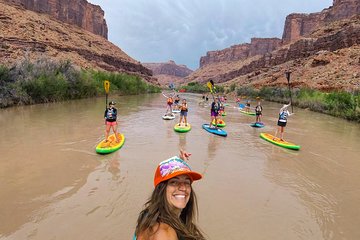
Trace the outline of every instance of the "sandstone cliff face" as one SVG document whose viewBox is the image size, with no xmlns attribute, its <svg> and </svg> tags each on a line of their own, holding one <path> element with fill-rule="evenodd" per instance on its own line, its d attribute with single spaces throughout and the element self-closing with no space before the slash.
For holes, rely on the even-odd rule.
<svg viewBox="0 0 360 240">
<path fill-rule="evenodd" d="M 216 83 L 223 83 L 227 85 L 234 83 L 242 85 L 252 85 L 258 87 L 270 85 L 274 86 L 288 84 L 283 73 L 290 68 L 296 77 L 293 82 L 294 86 L 305 86 L 324 90 L 337 89 L 360 89 L 360 23 L 359 0 L 335 0 L 333 6 L 319 13 L 307 14 L 292 14 L 288 16 L 284 31 L 283 40 L 274 51 L 270 51 L 262 55 L 254 55 L 246 48 L 249 57 L 240 60 L 224 61 L 219 57 L 210 60 L 200 68 L 187 77 L 186 82 L 197 81 L 205 83 L 211 79 Z M 223 50 L 210 52 L 209 56 L 223 56 L 227 49 Z"/>
<path fill-rule="evenodd" d="M 287 44 L 291 42 L 295 41 L 303 37 L 307 37 L 314 31 L 318 28 L 325 25 L 338 20 L 348 19 L 355 15 L 360 14 L 360 0 L 333 0 L 333 6 L 319 13 L 305 14 L 291 14 L 286 17 L 283 35 L 283 44 Z"/>
<path fill-rule="evenodd" d="M 1 0 L 7 3 L 23 7 L 26 9 L 40 13 L 48 14 L 62 22 L 64 22 L 75 25 L 93 33 L 101 36 L 107 39 L 108 34 L 108 30 L 106 22 L 104 18 L 104 12 L 99 6 L 88 3 L 86 0 Z"/>
<path fill-rule="evenodd" d="M 152 70 L 154 77 L 156 77 L 161 85 L 167 85 L 170 83 L 175 83 L 175 84 L 184 82 L 183 78 L 187 76 L 193 72 L 191 69 L 187 68 L 187 66 L 183 65 L 177 65 L 174 61 L 170 60 L 169 62 L 165 63 L 143 63 L 143 65 L 151 70 Z"/>
<path fill-rule="evenodd" d="M 130 57 L 119 48 L 104 38 L 70 24 L 64 24 L 51 18 L 46 14 L 41 14 L 11 5 L 6 4 L 0 1 L 0 63 L 10 66 L 23 59 L 26 54 L 30 59 L 37 59 L 43 57 L 60 60 L 69 60 L 76 65 L 85 68 L 127 73 L 137 75 L 150 82 L 158 84 L 157 80 L 152 77 L 152 72 Z"/>
<path fill-rule="evenodd" d="M 360 15 L 349 20 L 338 21 L 319 29 L 307 38 L 302 38 L 297 41 L 282 47 L 270 53 L 260 56 L 256 56 L 242 61 L 232 62 L 224 62 L 208 65 L 194 72 L 186 78 L 186 82 L 194 81 L 205 82 L 211 79 L 218 83 L 224 83 L 228 84 L 235 83 L 242 85 L 265 86 L 286 85 L 287 83 L 283 73 L 288 69 L 292 70 L 297 79 L 293 81 L 294 86 L 305 86 L 324 90 L 341 89 L 351 90 L 360 89 Z"/>
<path fill-rule="evenodd" d="M 218 62 L 235 61 L 243 60 L 256 55 L 262 55 L 266 53 L 270 52 L 278 48 L 281 44 L 281 40 L 277 38 L 252 38 L 250 44 L 246 43 L 245 44 L 235 45 L 225 49 L 218 51 L 211 51 L 207 52 L 207 55 L 200 58 L 200 67 L 210 64 Z"/>
</svg>

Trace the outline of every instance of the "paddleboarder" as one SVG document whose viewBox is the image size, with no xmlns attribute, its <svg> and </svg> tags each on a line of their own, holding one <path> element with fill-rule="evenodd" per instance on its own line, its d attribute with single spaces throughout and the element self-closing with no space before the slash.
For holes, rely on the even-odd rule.
<svg viewBox="0 0 360 240">
<path fill-rule="evenodd" d="M 185 126 L 187 126 L 187 120 L 188 106 L 185 98 L 184 100 L 183 98 L 182 103 L 180 107 L 180 119 L 178 125 L 180 126 L 184 119 Z"/>
<path fill-rule="evenodd" d="M 211 112 L 210 110 L 211 120 L 209 126 L 209 128 L 212 128 L 212 122 L 215 121 L 215 128 L 217 128 L 217 118 L 219 114 L 220 106 L 220 105 L 217 98 L 214 98 L 214 100 L 211 105 Z"/>
<path fill-rule="evenodd" d="M 167 98 L 167 107 L 165 115 L 169 112 L 172 113 L 172 106 L 174 102 L 174 98 L 173 100 L 174 94 L 166 95 L 163 93 L 162 94 L 163 96 Z"/>
<path fill-rule="evenodd" d="M 273 139 L 274 141 L 277 137 L 278 132 L 280 132 L 280 140 L 283 141 L 284 141 L 283 134 L 284 136 L 284 130 L 286 126 L 287 122 L 287 118 L 295 113 L 291 113 L 288 111 L 288 107 L 292 104 L 290 103 L 287 105 L 283 105 L 281 109 L 280 107 L 278 122 L 277 125 L 278 127 L 275 133 L 275 138 Z"/>
<path fill-rule="evenodd" d="M 118 144 L 119 140 L 117 132 L 117 109 L 114 107 L 116 103 L 114 101 L 110 101 L 109 103 L 109 107 L 107 108 L 106 109 L 104 115 L 106 128 L 105 135 L 105 143 L 106 141 L 107 143 L 110 130 L 112 128 L 116 138 L 116 141 Z"/>
<path fill-rule="evenodd" d="M 257 103 L 257 106 L 255 107 L 256 121 L 256 122 L 261 123 L 262 112 L 263 108 L 261 105 L 261 103 L 260 98 Z"/>
</svg>

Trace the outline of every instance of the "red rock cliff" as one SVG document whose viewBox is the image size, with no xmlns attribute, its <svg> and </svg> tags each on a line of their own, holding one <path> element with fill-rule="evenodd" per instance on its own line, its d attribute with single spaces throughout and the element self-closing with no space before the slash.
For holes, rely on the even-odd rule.
<svg viewBox="0 0 360 240">
<path fill-rule="evenodd" d="M 177 65 L 174 61 L 170 60 L 169 62 L 163 63 L 142 63 L 142 66 L 143 65 L 151 70 L 152 70 L 154 77 L 156 77 L 161 85 L 167 85 L 170 83 L 179 84 L 184 82 L 184 77 L 190 75 L 193 71 L 190 69 L 185 65 Z"/>
<path fill-rule="evenodd" d="M 88 3 L 86 0 L 3 0 L 4 2 L 24 7 L 26 9 L 37 12 L 42 13 L 48 14 L 63 22 L 73 24 L 93 33 L 101 36 L 107 39 L 108 31 L 107 25 L 104 16 L 104 12 L 99 6 Z"/>
<path fill-rule="evenodd" d="M 309 14 L 291 14 L 286 17 L 283 35 L 282 39 L 284 44 L 296 41 L 302 37 L 306 37 L 310 35 L 313 31 L 320 27 L 332 22 L 344 19 L 348 19 L 357 14 L 360 14 L 360 0 L 334 0 L 332 7 L 325 9 L 322 12 Z"/>
<path fill-rule="evenodd" d="M 237 45 L 235 45 L 225 49 L 217 51 L 211 51 L 207 52 L 207 55 L 200 58 L 200 67 L 210 64 L 218 62 L 234 61 L 243 60 L 256 55 L 262 55 L 270 52 L 278 48 L 281 44 L 281 39 L 275 38 L 252 38 L 250 44 L 248 43 Z"/>
<path fill-rule="evenodd" d="M 174 61 L 170 60 L 169 62 L 165 63 L 143 63 L 144 66 L 152 70 L 153 74 L 155 75 L 159 75 L 163 74 L 172 76 L 181 77 L 185 77 L 192 73 L 193 71 L 185 66 L 186 65 L 177 65 Z"/>
</svg>

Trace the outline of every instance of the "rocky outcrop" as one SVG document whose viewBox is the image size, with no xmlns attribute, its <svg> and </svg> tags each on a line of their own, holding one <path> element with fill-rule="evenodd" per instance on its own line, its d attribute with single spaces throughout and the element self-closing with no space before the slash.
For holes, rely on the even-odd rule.
<svg viewBox="0 0 360 240">
<path fill-rule="evenodd" d="M 118 47 L 113 44 L 102 37 L 69 24 L 64 24 L 51 18 L 46 14 L 42 14 L 5 4 L 0 1 L 0 63 L 10 66 L 14 65 L 26 55 L 32 60 L 44 57 L 59 60 L 69 60 L 75 65 L 85 69 L 93 69 L 117 72 L 122 72 L 138 76 L 152 83 L 158 84 L 157 80 L 152 77 L 152 72 L 137 61 L 131 58 Z"/>
<path fill-rule="evenodd" d="M 217 51 L 211 51 L 207 52 L 207 55 L 200 58 L 200 67 L 210 64 L 218 62 L 235 61 L 243 60 L 253 56 L 260 55 L 264 55 L 262 54 L 268 53 L 278 48 L 281 44 L 281 39 L 275 38 L 252 38 L 250 44 L 248 43 L 237 45 L 235 45 L 225 49 Z"/>
<path fill-rule="evenodd" d="M 308 83 L 304 77 L 302 82 L 298 84 L 328 90 L 334 88 L 359 89 L 360 85 L 360 47 L 360 16 L 356 16 L 349 20 L 336 22 L 319 29 L 307 38 L 302 38 L 290 44 L 282 46 L 281 48 L 257 58 L 248 59 L 245 61 L 234 62 L 229 67 L 229 63 L 220 63 L 207 66 L 196 71 L 186 78 L 186 82 L 196 81 L 205 82 L 211 79 L 215 82 L 220 83 L 231 81 L 239 81 L 235 79 L 242 79 L 242 84 L 250 84 L 254 85 L 261 83 L 265 85 L 270 84 L 284 84 L 278 81 L 279 77 L 275 77 L 280 72 L 284 72 L 288 66 L 294 66 L 294 72 L 298 69 L 303 69 L 299 74 L 304 74 L 307 72 L 316 73 L 304 69 L 322 67 L 322 71 L 334 72 L 334 75 L 328 74 L 323 74 L 326 78 L 321 86 L 315 86 L 310 80 L 312 76 L 308 74 Z M 342 57 L 337 57 L 332 60 L 324 57 L 318 57 L 319 53 L 324 52 L 339 52 L 343 49 L 347 49 L 342 52 L 350 52 Z M 332 81 L 339 80 L 339 72 L 348 72 L 348 75 L 344 74 L 346 81 L 341 84 Z M 274 74 L 268 74 L 269 81 L 265 82 L 260 79 L 264 72 L 274 72 L 273 69 L 277 69 Z M 336 61 L 338 61 L 340 67 L 336 67 Z M 332 71 L 339 68 L 338 72 Z"/>
<path fill-rule="evenodd" d="M 325 9 L 321 13 L 303 14 L 291 14 L 286 17 L 284 29 L 282 38 L 284 45 L 297 40 L 302 37 L 306 37 L 308 36 L 319 27 L 324 26 L 332 22 L 350 18 L 360 13 L 360 0 L 334 0 L 332 7 Z"/>
<path fill-rule="evenodd" d="M 108 30 L 106 22 L 104 18 L 104 12 L 99 6 L 88 3 L 86 0 L 2 0 L 3 2 L 23 7 L 23 8 L 40 13 L 44 13 L 50 15 L 60 21 L 63 22 L 75 25 L 93 33 L 101 36 L 107 39 L 108 34 Z"/>
<path fill-rule="evenodd" d="M 193 72 L 194 71 L 190 69 L 185 65 L 178 65 L 172 60 L 169 61 L 165 63 L 142 63 L 143 65 L 151 70 L 154 76 L 154 77 L 158 78 L 159 83 L 162 85 L 167 85 L 170 83 L 181 83 L 185 80 L 183 78 L 187 76 Z"/>
<path fill-rule="evenodd" d="M 282 41 L 274 50 L 261 55 L 251 54 L 249 44 L 236 45 L 244 48 L 238 60 L 229 61 L 225 56 L 227 52 L 229 56 L 230 48 L 219 51 L 213 51 L 201 59 L 205 64 L 186 78 L 185 82 L 197 81 L 204 83 L 211 79 L 216 83 L 223 83 L 227 85 L 234 83 L 241 85 L 252 85 L 258 87 L 270 85 L 274 86 L 286 84 L 286 80 L 283 73 L 290 68 L 298 78 L 293 82 L 294 86 L 303 86 L 325 90 L 338 89 L 355 90 L 360 88 L 360 21 L 359 0 L 335 0 L 334 5 L 319 13 L 305 14 L 292 14 L 287 17 Z"/>
<path fill-rule="evenodd" d="M 169 62 L 165 63 L 143 63 L 144 66 L 152 70 L 153 74 L 156 75 L 164 74 L 167 75 L 181 77 L 185 77 L 192 73 L 193 71 L 186 66 L 184 65 L 177 65 L 174 61 L 170 60 Z"/>
</svg>

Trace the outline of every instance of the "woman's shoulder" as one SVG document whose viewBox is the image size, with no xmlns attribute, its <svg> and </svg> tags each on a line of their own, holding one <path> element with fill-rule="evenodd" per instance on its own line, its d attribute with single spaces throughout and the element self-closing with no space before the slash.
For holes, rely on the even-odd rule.
<svg viewBox="0 0 360 240">
<path fill-rule="evenodd" d="M 141 240 L 178 240 L 176 232 L 172 227 L 165 223 L 161 223 L 154 227 L 154 231 L 156 231 L 152 234 L 146 233 L 142 234 L 136 239 Z"/>
<path fill-rule="evenodd" d="M 158 234 L 160 235 L 158 236 L 167 237 L 165 238 L 158 238 L 161 239 L 166 239 L 173 240 L 171 239 L 178 240 L 176 232 L 172 227 L 165 223 L 160 223 L 159 226 L 159 228 L 155 235 Z"/>
</svg>

